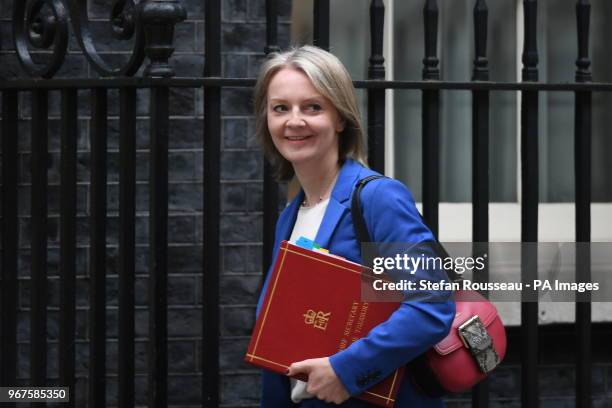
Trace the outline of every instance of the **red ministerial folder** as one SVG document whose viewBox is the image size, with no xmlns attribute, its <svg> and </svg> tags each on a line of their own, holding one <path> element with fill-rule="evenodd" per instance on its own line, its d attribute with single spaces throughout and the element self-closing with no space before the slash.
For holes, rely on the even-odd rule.
<svg viewBox="0 0 612 408">
<path fill-rule="evenodd" d="M 311 358 L 330 356 L 345 348 L 358 339 L 367 335 L 372 328 L 386 320 L 399 306 L 399 302 L 381 302 L 369 303 L 361 301 L 362 266 L 344 259 L 299 247 L 284 240 L 281 245 L 244 361 L 281 374 L 285 373 L 291 363 Z M 404 371 L 403 365 L 388 377 L 356 397 L 383 407 L 393 407 Z M 296 377 L 307 382 L 307 376 Z"/>
</svg>

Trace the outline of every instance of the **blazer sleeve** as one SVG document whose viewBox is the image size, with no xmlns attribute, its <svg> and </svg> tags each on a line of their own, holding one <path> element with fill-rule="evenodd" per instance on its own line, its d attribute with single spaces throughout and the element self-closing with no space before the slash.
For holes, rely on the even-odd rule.
<svg viewBox="0 0 612 408">
<path fill-rule="evenodd" d="M 356 341 L 347 348 L 331 356 L 330 363 L 341 381 L 351 395 L 358 395 L 389 375 L 396 369 L 424 352 L 444 338 L 449 332 L 455 313 L 455 305 L 451 299 L 434 302 L 403 302 L 397 310 L 384 322 L 372 329 L 367 336 Z M 424 225 L 409 191 L 402 183 L 392 179 L 381 179 L 370 183 L 363 189 L 361 199 L 363 204 L 364 218 L 373 241 L 378 242 L 400 242 L 413 243 L 435 241 L 431 231 Z"/>
<path fill-rule="evenodd" d="M 262 381 L 260 407 L 263 408 L 278 408 L 297 407 L 298 405 L 292 402 L 290 397 L 291 391 L 289 377 L 264 369 L 261 370 L 262 375 L 261 380 Z M 282 223 L 286 221 L 288 214 L 286 207 L 279 217 L 276 227 L 275 234 L 275 241 L 272 260 L 276 259 L 280 242 L 280 231 Z M 269 268 L 261 290 L 256 310 L 256 317 L 260 313 L 264 295 L 266 291 L 274 265 L 272 264 Z"/>
</svg>

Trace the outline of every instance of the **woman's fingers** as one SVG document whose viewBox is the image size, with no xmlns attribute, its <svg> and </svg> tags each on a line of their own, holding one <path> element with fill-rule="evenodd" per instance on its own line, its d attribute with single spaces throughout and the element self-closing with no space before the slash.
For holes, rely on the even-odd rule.
<svg viewBox="0 0 612 408">
<path fill-rule="evenodd" d="M 304 360 L 299 362 L 295 362 L 290 365 L 288 370 L 287 373 L 288 376 L 294 376 L 298 374 L 303 373 L 307 375 L 312 371 L 312 366 L 310 358 L 309 360 Z"/>
</svg>

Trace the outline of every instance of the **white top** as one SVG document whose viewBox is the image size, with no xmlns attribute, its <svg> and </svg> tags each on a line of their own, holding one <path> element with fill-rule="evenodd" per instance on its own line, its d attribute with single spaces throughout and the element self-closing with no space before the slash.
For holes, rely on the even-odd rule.
<svg viewBox="0 0 612 408">
<path fill-rule="evenodd" d="M 329 202 L 329 198 L 309 207 L 300 206 L 294 227 L 291 235 L 289 241 L 294 244 L 302 236 L 314 241 L 323 218 L 325 212 Z"/>
<path fill-rule="evenodd" d="M 318 231 L 329 202 L 329 198 L 309 207 L 304 207 L 300 206 L 294 227 L 289 241 L 294 244 L 302 236 L 314 241 Z M 299 380 L 291 379 L 291 398 L 294 403 L 298 403 L 307 398 L 311 398 L 315 396 L 306 391 L 307 383 Z"/>
</svg>

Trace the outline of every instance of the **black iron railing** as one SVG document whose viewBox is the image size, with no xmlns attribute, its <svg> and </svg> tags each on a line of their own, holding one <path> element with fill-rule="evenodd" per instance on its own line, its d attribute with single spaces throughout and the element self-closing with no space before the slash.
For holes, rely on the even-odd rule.
<svg viewBox="0 0 612 408">
<path fill-rule="evenodd" d="M 174 78 L 168 61 L 173 51 L 173 27 L 186 17 L 180 1 L 149 0 L 136 5 L 131 1 L 117 1 L 113 7 L 114 36 L 121 40 L 132 39 L 134 45 L 127 63 L 113 68 L 96 50 L 83 1 L 46 1 L 52 15 L 41 16 L 42 1 L 13 1 L 13 29 L 18 57 L 30 78 L 2 81 L 2 298 L 0 384 L 16 384 L 17 340 L 18 179 L 17 144 L 19 94 L 30 93 L 32 118 L 31 203 L 32 232 L 31 253 L 30 385 L 43 385 L 46 381 L 47 214 L 47 133 L 50 90 L 61 90 L 61 113 L 60 364 L 60 382 L 75 389 L 74 350 L 75 314 L 77 90 L 91 89 L 91 116 L 90 285 L 90 326 L 89 406 L 105 407 L 105 347 L 106 194 L 108 90 L 120 90 L 119 307 L 119 406 L 134 406 L 134 317 L 136 100 L 139 90 L 150 89 L 150 218 L 149 375 L 149 406 L 167 406 L 167 257 L 169 94 L 170 88 L 202 88 L 204 95 L 204 130 L 203 311 L 202 327 L 203 407 L 219 406 L 219 370 L 220 170 L 221 94 L 224 87 L 252 87 L 255 80 L 221 77 L 221 0 L 205 0 L 205 68 L 202 78 Z M 432 230 L 437 234 L 440 181 L 440 91 L 445 90 L 468 90 L 472 92 L 473 241 L 487 243 L 489 224 L 489 95 L 491 91 L 521 91 L 522 242 L 538 241 L 538 93 L 543 92 L 575 92 L 576 242 L 590 242 L 591 93 L 612 91 L 612 83 L 592 83 L 588 53 L 590 4 L 585 0 L 576 1 L 578 44 L 576 81 L 572 83 L 538 83 L 538 57 L 536 45 L 537 0 L 524 0 L 525 26 L 522 83 L 489 82 L 487 54 L 487 1 L 476 0 L 474 11 L 475 57 L 471 82 L 441 82 L 437 52 L 438 12 L 436 0 L 424 0 L 425 52 L 421 81 L 386 81 L 382 48 L 384 9 L 383 0 L 371 0 L 371 53 L 367 80 L 354 81 L 356 87 L 368 90 L 368 142 L 371 167 L 384 170 L 385 89 L 414 89 L 422 91 L 423 167 L 423 213 Z M 538 406 L 538 303 L 523 302 L 521 316 L 522 406 Z M 576 400 L 579 407 L 591 406 L 591 310 L 589 302 L 576 302 L 576 327 L 577 351 Z M 68 41 L 68 15 L 83 54 L 102 79 L 52 79 L 65 59 Z M 269 266 L 279 191 L 267 162 L 264 171 L 263 271 Z M 329 49 L 330 0 L 314 0 L 314 44 Z M 265 53 L 278 51 L 276 0 L 266 0 L 267 31 Z M 489 405 L 486 381 L 474 389 L 473 405 L 483 407 Z M 45 64 L 35 63 L 27 47 L 51 50 L 51 56 Z M 579 262 L 578 281 L 589 280 L 589 255 L 581 253 Z M 537 268 L 527 267 L 528 255 L 523 260 L 524 279 L 532 279 Z M 143 77 L 134 77 L 147 55 L 150 60 Z"/>
</svg>

